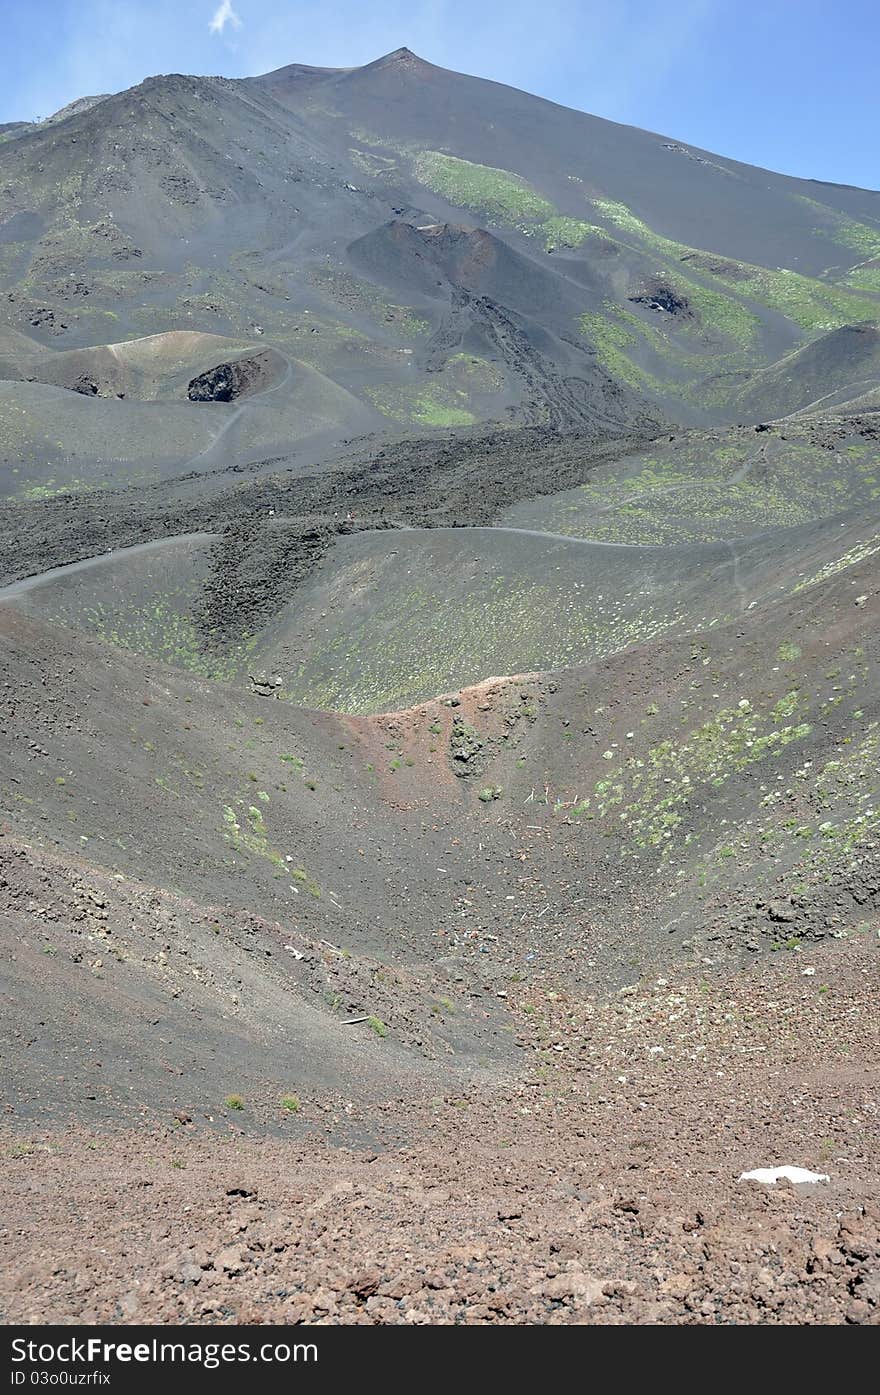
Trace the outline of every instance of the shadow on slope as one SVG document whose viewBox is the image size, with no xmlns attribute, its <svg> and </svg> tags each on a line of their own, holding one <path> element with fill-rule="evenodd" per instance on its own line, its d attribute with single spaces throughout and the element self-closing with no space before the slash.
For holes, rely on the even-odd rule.
<svg viewBox="0 0 880 1395">
<path fill-rule="evenodd" d="M 880 388 L 880 325 L 870 320 L 834 330 L 763 369 L 709 379 L 705 386 L 710 392 L 719 389 L 729 392 L 730 409 L 752 419 L 776 418 L 819 409 L 826 412 L 845 407 L 852 409 L 856 401 Z"/>
</svg>

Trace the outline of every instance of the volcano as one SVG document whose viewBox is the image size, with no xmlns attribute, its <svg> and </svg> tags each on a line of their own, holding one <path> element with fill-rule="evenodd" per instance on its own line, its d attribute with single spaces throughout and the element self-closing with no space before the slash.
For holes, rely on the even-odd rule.
<svg viewBox="0 0 880 1395">
<path fill-rule="evenodd" d="M 873 1323 L 880 1312 L 876 1049 L 880 850 L 880 193 L 773 173 L 428 63 L 403 47 L 359 69 L 289 66 L 246 80 L 167 75 L 0 129 L 0 903 L 8 1109 L 2 1129 L 10 1204 L 0 1296 L 6 1322 Z M 794 1165 L 820 1180 L 769 1190 L 741 1174 Z"/>
</svg>

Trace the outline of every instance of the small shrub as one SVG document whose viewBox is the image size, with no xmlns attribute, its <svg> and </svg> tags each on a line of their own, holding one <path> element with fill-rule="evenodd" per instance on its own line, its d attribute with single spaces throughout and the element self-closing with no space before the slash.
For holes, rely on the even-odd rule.
<svg viewBox="0 0 880 1395">
<path fill-rule="evenodd" d="M 447 997 L 440 997 L 437 1001 L 431 1004 L 431 1012 L 436 1015 L 440 1015 L 441 1013 L 454 1014 L 455 1007 L 451 1000 Z"/>
<path fill-rule="evenodd" d="M 299 1113 L 301 1106 L 300 1100 L 297 1095 L 290 1094 L 282 1097 L 280 1102 L 283 1109 L 290 1113 Z"/>
<path fill-rule="evenodd" d="M 801 657 L 802 651 L 798 645 L 789 641 L 785 641 L 777 648 L 777 658 L 783 662 L 792 662 Z"/>
<path fill-rule="evenodd" d="M 229 1109 L 239 1111 L 244 1109 L 244 1100 L 239 1094 L 233 1094 L 226 1097 L 225 1102 L 226 1105 Z"/>
</svg>

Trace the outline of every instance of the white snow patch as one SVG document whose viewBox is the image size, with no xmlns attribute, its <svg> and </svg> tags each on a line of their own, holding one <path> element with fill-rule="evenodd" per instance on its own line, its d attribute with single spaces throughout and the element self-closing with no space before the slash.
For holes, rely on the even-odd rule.
<svg viewBox="0 0 880 1395">
<path fill-rule="evenodd" d="M 774 1185 L 781 1179 L 786 1179 L 794 1184 L 827 1182 L 831 1180 L 828 1174 L 816 1173 L 803 1168 L 787 1165 L 775 1168 L 760 1168 L 740 1174 L 739 1180 L 753 1180 L 768 1185 Z"/>
</svg>

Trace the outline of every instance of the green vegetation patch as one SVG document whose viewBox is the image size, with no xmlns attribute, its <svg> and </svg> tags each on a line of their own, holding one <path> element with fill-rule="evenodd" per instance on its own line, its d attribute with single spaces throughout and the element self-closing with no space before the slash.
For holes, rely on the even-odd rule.
<svg viewBox="0 0 880 1395">
<path fill-rule="evenodd" d="M 801 856 L 796 875 L 829 881 L 859 865 L 866 844 L 874 844 L 880 828 L 880 724 L 873 721 L 860 733 L 855 731 L 842 743 L 840 755 L 825 763 L 815 778 L 814 794 L 821 812 L 810 832 L 816 839 Z"/>
<path fill-rule="evenodd" d="M 335 579 L 342 604 L 332 607 L 333 623 L 290 645 L 298 660 L 285 675 L 285 698 L 305 706 L 360 713 L 392 710 L 490 675 L 528 672 L 585 662 L 652 638 L 681 623 L 684 615 L 672 584 L 662 584 L 652 561 L 647 567 L 628 556 L 610 559 L 615 568 L 604 585 L 589 584 L 580 550 L 558 542 L 549 556 L 532 539 L 504 540 L 504 547 L 483 554 L 483 540 L 451 546 L 438 531 L 437 553 L 416 554 L 401 540 L 396 558 L 376 564 L 358 551 Z M 329 612 L 332 604 L 326 591 L 309 603 Z M 299 611 L 295 622 L 310 631 L 309 615 Z"/>
<path fill-rule="evenodd" d="M 577 813 L 599 818 L 614 817 L 624 825 L 627 836 L 640 848 L 658 847 L 669 842 L 682 826 L 688 805 L 712 788 L 717 789 L 745 768 L 778 753 L 792 742 L 803 740 L 811 731 L 810 723 L 794 720 L 807 702 L 794 690 L 769 710 L 757 710 L 746 697 L 734 708 L 724 708 L 692 731 L 682 741 L 666 740 L 648 750 L 644 758 L 633 756 L 595 785 L 593 798 L 583 801 Z"/>
<path fill-rule="evenodd" d="M 851 218 L 817 201 L 804 196 L 797 196 L 800 202 L 808 206 L 821 219 L 823 224 L 814 229 L 816 235 L 833 241 L 857 251 L 865 258 L 880 258 L 880 226 L 868 224 Z"/>
<path fill-rule="evenodd" d="M 815 572 L 798 582 L 793 589 L 793 595 L 813 585 L 829 579 L 871 556 L 880 552 L 880 534 L 874 534 L 872 537 L 859 542 L 839 557 L 828 562 Z"/>
<path fill-rule="evenodd" d="M 265 858 L 278 868 L 285 868 L 285 861 L 281 854 L 270 845 L 264 816 L 261 810 L 243 800 L 237 800 L 237 807 L 227 806 L 223 809 L 223 834 L 235 851 L 246 850 L 260 857 Z"/>
<path fill-rule="evenodd" d="M 878 470 L 872 447 L 850 453 L 843 469 L 825 449 L 798 440 L 773 441 L 758 452 L 751 441 L 738 442 L 722 437 L 719 441 L 690 444 L 682 441 L 630 457 L 623 465 L 596 468 L 586 484 L 561 493 L 517 504 L 503 515 L 503 523 L 603 542 L 652 545 L 724 541 L 751 536 L 773 527 L 794 527 L 875 501 L 878 497 Z M 799 589 L 873 553 L 873 538 L 815 576 L 799 582 Z"/>
<path fill-rule="evenodd" d="M 540 229 L 548 252 L 560 248 L 576 249 L 582 245 L 588 237 L 598 237 L 605 241 L 609 240 L 604 229 L 597 225 L 570 216 L 556 215 L 545 220 Z"/>
<path fill-rule="evenodd" d="M 425 336 L 430 330 L 430 323 L 411 308 L 384 299 L 377 288 L 341 268 L 331 266 L 318 268 L 312 272 L 310 278 L 313 284 L 336 303 L 373 320 L 381 327 L 406 339 L 414 339 Z"/>
<path fill-rule="evenodd" d="M 103 642 L 209 678 L 227 681 L 245 671 L 257 637 L 249 635 L 221 650 L 213 648 L 212 637 L 197 624 L 196 611 L 208 565 L 205 546 L 179 542 L 127 558 L 123 553 L 84 570 L 78 576 L 48 583 L 28 594 L 26 605 L 53 621 L 93 634 Z"/>
<path fill-rule="evenodd" d="M 688 275 L 677 271 L 662 278 L 687 300 L 695 317 L 679 320 L 670 316 L 646 321 L 624 306 L 605 299 L 601 311 L 586 313 L 578 318 L 579 332 L 592 344 L 601 363 L 612 375 L 638 391 L 663 396 L 675 395 L 702 406 L 720 391 L 703 381 L 709 375 L 743 369 L 755 361 L 748 351 L 758 334 L 758 321 L 751 311 L 734 299 L 704 287 Z"/>
<path fill-rule="evenodd" d="M 876 312 L 876 305 L 849 292 L 785 268 L 770 269 L 727 258 L 713 258 L 711 254 L 675 241 L 655 232 L 624 204 L 609 199 L 594 199 L 593 204 L 605 218 L 624 233 L 666 257 L 678 261 L 696 259 L 697 268 L 707 277 L 736 289 L 736 295 L 757 301 L 780 313 L 810 333 L 817 334 L 873 316 Z"/>
<path fill-rule="evenodd" d="M 414 161 L 414 168 L 419 181 L 454 205 L 479 210 L 498 222 L 513 223 L 544 220 L 556 214 L 553 205 L 518 175 L 506 170 L 478 164 L 436 151 L 419 152 Z"/>
<path fill-rule="evenodd" d="M 477 419 L 473 412 L 442 388 L 432 385 L 424 389 L 381 385 L 365 389 L 371 402 L 382 414 L 400 422 L 415 422 L 428 427 L 448 427 L 473 425 Z"/>
<path fill-rule="evenodd" d="M 378 385 L 366 389 L 366 394 L 379 411 L 395 420 L 427 427 L 443 427 L 466 426 L 474 424 L 480 418 L 479 401 L 500 392 L 504 385 L 504 377 L 493 364 L 475 355 L 459 352 L 449 358 L 440 373 L 433 375 L 432 381 L 425 386 Z"/>
<path fill-rule="evenodd" d="M 856 267 L 850 270 L 842 279 L 844 283 L 857 289 L 871 292 L 880 295 L 880 265 Z M 880 307 L 874 306 L 875 312 L 880 315 Z"/>
<path fill-rule="evenodd" d="M 164 662 L 204 677 L 227 681 L 240 674 L 246 667 L 248 656 L 255 644 L 255 637 L 250 637 L 221 652 L 209 653 L 192 616 L 175 610 L 169 598 L 158 598 L 141 611 L 114 614 L 100 602 L 90 609 L 86 619 L 96 635 L 105 642 Z"/>
</svg>

